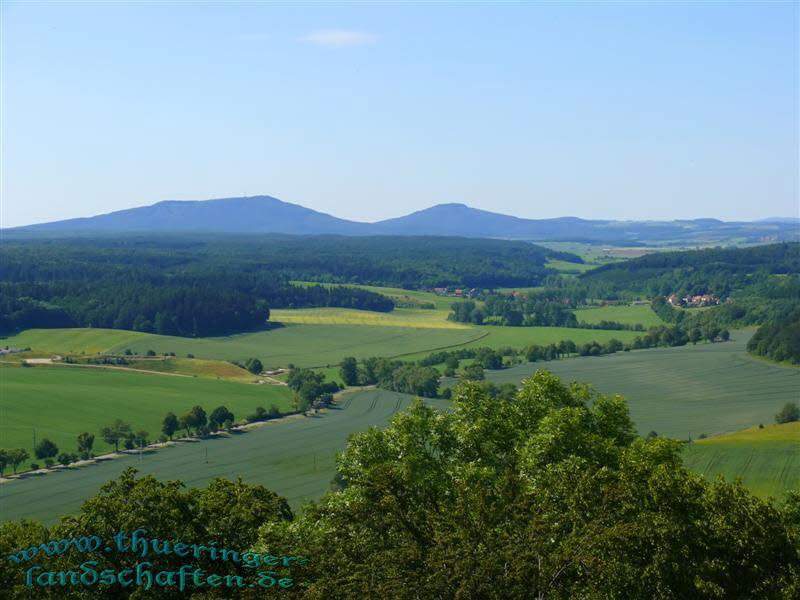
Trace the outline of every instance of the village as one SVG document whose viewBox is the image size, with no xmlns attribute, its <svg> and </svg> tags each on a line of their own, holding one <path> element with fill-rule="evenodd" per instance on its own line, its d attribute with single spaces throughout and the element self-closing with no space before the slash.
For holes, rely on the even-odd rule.
<svg viewBox="0 0 800 600">
<path fill-rule="evenodd" d="M 696 308 L 716 305 L 720 304 L 720 299 L 712 294 L 708 294 L 694 295 L 681 297 L 674 293 L 667 297 L 667 303 L 675 307 L 681 307 Z"/>
</svg>

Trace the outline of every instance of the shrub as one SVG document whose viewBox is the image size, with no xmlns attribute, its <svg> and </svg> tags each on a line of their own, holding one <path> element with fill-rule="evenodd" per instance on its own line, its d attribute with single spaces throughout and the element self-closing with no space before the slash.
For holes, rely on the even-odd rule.
<svg viewBox="0 0 800 600">
<path fill-rule="evenodd" d="M 46 468 L 50 468 L 53 466 L 54 462 L 55 461 L 51 458 L 47 458 L 44 460 Z"/>
<path fill-rule="evenodd" d="M 800 406 L 796 403 L 789 402 L 785 404 L 779 413 L 775 417 L 776 423 L 781 424 L 792 422 L 800 420 Z"/>
<path fill-rule="evenodd" d="M 38 463 L 31 463 L 30 466 L 31 470 L 34 471 L 39 470 L 40 466 Z"/>
<path fill-rule="evenodd" d="M 257 358 L 248 358 L 245 363 L 245 368 L 253 374 L 260 374 L 264 370 L 262 362 Z"/>
</svg>

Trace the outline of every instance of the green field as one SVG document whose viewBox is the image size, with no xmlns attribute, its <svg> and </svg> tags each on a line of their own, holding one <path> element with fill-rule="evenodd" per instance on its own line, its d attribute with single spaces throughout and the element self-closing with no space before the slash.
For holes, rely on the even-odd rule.
<svg viewBox="0 0 800 600">
<path fill-rule="evenodd" d="M 293 284 L 304 286 L 322 285 L 328 287 L 339 286 L 356 287 L 384 295 L 389 297 L 396 301 L 401 301 L 409 300 L 421 303 L 433 303 L 438 310 L 443 310 L 449 312 L 451 304 L 458 298 L 443 296 L 439 296 L 431 292 L 412 290 L 407 290 L 400 288 L 374 286 L 355 284 L 340 284 L 320 283 L 300 281 L 292 281 Z"/>
<path fill-rule="evenodd" d="M 445 329 L 470 329 L 470 325 L 447 320 L 448 311 L 444 311 L 428 309 L 416 309 L 398 308 L 389 313 L 340 308 L 309 308 L 307 309 L 276 309 L 271 311 L 271 319 L 285 324 L 298 324 L 357 325 L 424 328 Z"/>
<path fill-rule="evenodd" d="M 258 380 L 258 376 L 229 362 L 216 360 L 193 359 L 176 357 L 159 357 L 157 358 L 144 358 L 128 359 L 128 364 L 123 367 L 140 370 L 153 371 L 163 373 L 184 375 L 248 383 L 252 383 Z"/>
<path fill-rule="evenodd" d="M 142 374 L 108 369 L 59 366 L 39 366 L 32 368 L 0 367 L 0 436 L 3 448 L 25 447 L 32 456 L 34 428 L 37 440 L 47 437 L 56 443 L 61 451 L 76 452 L 76 436 L 84 430 L 95 434 L 94 453 L 101 454 L 114 448 L 100 439 L 99 430 L 118 418 L 130 423 L 134 430 L 145 430 L 153 439 L 161 435 L 161 421 L 169 410 L 180 416 L 198 403 L 208 412 L 223 404 L 239 419 L 251 414 L 257 406 L 275 404 L 284 410 L 290 410 L 292 394 L 286 386 L 244 384 L 200 378 Z"/>
<path fill-rule="evenodd" d="M 593 330 L 589 329 L 548 327 L 507 327 L 486 325 L 473 327 L 473 331 L 483 332 L 485 336 L 458 347 L 489 347 L 496 349 L 503 347 L 510 347 L 519 349 L 532 344 L 544 345 L 570 339 L 576 343 L 580 344 L 595 340 L 601 343 L 615 338 L 624 342 L 631 341 L 641 332 L 625 331 Z M 403 360 L 417 360 L 427 355 L 427 351 L 403 356 Z"/>
<path fill-rule="evenodd" d="M 223 439 L 181 443 L 174 447 L 144 454 L 141 461 L 137 455 L 106 461 L 91 466 L 24 478 L 0 485 L 0 513 L 3 519 L 37 518 L 51 524 L 60 515 L 75 512 L 83 501 L 95 493 L 103 483 L 118 476 L 125 467 L 134 466 L 144 473 L 152 473 L 161 479 L 181 479 L 188 486 L 204 486 L 212 477 L 241 478 L 247 482 L 262 484 L 288 499 L 295 510 L 305 500 L 319 497 L 326 491 L 335 472 L 334 455 L 345 447 L 348 434 L 364 430 L 373 425 L 384 426 L 395 412 L 408 406 L 412 398 L 406 395 L 380 390 L 367 390 L 347 395 L 340 403 L 341 407 L 316 417 L 295 417 Z M 446 407 L 445 401 L 429 401 L 435 406 Z"/>
<path fill-rule="evenodd" d="M 561 260 L 548 260 L 545 265 L 546 267 L 555 269 L 562 273 L 569 274 L 579 274 L 588 271 L 597 267 L 597 265 L 588 263 L 574 263 Z"/>
<path fill-rule="evenodd" d="M 690 436 L 695 439 L 702 433 L 709 435 L 740 430 L 755 424 L 772 422 L 775 413 L 787 402 L 797 400 L 800 387 L 800 369 L 779 366 L 749 358 L 744 349 L 751 332 L 732 332 L 732 342 L 625 352 L 599 357 L 583 357 L 521 365 L 499 371 L 486 371 L 487 378 L 498 383 L 509 382 L 517 383 L 540 368 L 548 369 L 561 378 L 590 383 L 605 394 L 620 394 L 627 399 L 632 417 L 640 433 L 645 434 L 654 429 L 659 434 L 685 439 Z"/>
<path fill-rule="evenodd" d="M 286 366 L 291 363 L 303 367 L 312 367 L 338 364 L 343 357 L 393 356 L 416 352 L 427 352 L 434 349 L 466 343 L 481 337 L 484 332 L 477 328 L 440 328 L 394 327 L 371 325 L 336 325 L 293 324 L 270 330 L 213 338 L 186 338 L 113 330 L 89 329 L 49 329 L 29 330 L 3 340 L 4 346 L 31 347 L 34 352 L 66 353 L 121 352 L 127 349 L 144 354 L 148 349 L 159 353 L 174 352 L 180 357 L 192 352 L 197 358 L 241 361 L 251 357 L 258 357 L 266 367 Z"/>
<path fill-rule="evenodd" d="M 709 478 L 714 478 L 720 474 L 729 480 L 740 477 L 745 485 L 757 494 L 764 496 L 778 496 L 786 489 L 800 489 L 800 421 L 781 425 L 767 425 L 762 429 L 754 427 L 738 432 L 697 441 L 687 446 L 684 452 L 684 459 L 687 466 Z"/>
<path fill-rule="evenodd" d="M 579 322 L 583 321 L 587 323 L 598 323 L 604 320 L 617 322 L 632 325 L 640 324 L 647 328 L 664 324 L 663 320 L 653 312 L 649 305 L 626 305 L 624 306 L 609 306 L 593 308 L 584 308 L 575 310 L 574 312 Z"/>
<path fill-rule="evenodd" d="M 123 330 L 83 328 L 71 328 L 67 329 L 30 329 L 13 336 L 6 337 L 1 340 L 3 346 L 22 348 L 31 348 L 32 352 L 42 354 L 56 354 L 60 353 L 71 354 L 89 354 L 106 353 L 117 347 L 125 347 L 140 340 L 146 339 L 152 334 Z"/>
</svg>

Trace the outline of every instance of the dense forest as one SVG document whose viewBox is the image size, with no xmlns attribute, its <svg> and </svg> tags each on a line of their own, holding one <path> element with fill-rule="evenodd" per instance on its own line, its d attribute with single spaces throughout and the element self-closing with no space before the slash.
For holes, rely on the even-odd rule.
<svg viewBox="0 0 800 600">
<path fill-rule="evenodd" d="M 369 238 L 276 236 L 266 237 L 242 236 L 205 239 L 194 236 L 135 237 L 8 241 L 0 250 L 0 331 L 7 332 L 33 327 L 106 327 L 184 336 L 224 335 L 263 326 L 269 317 L 269 308 L 294 308 L 332 306 L 388 312 L 395 306 L 386 296 L 353 287 L 301 286 L 291 284 L 291 280 L 375 284 L 412 288 L 430 285 L 534 285 L 554 272 L 544 267 L 547 258 L 581 260 L 573 255 L 554 252 L 528 243 L 481 239 L 386 237 Z"/>
<path fill-rule="evenodd" d="M 382 295 L 353 287 L 297 286 L 265 276 L 254 278 L 211 272 L 206 275 L 176 276 L 160 285 L 150 282 L 130 283 L 125 270 L 121 269 L 112 276 L 92 282 L 53 281 L 35 284 L 3 282 L 0 286 L 0 332 L 10 332 L 28 328 L 73 327 L 113 328 L 180 336 L 203 336 L 224 335 L 263 327 L 269 319 L 271 306 L 288 308 L 334 306 L 387 312 L 393 309 L 392 300 Z"/>
<path fill-rule="evenodd" d="M 457 302 L 451 306 L 452 310 L 448 318 L 453 321 L 469 323 L 480 325 L 485 323 L 509 326 L 545 326 L 574 327 L 578 326 L 578 322 L 569 304 L 551 300 L 543 300 L 534 298 L 528 299 L 515 298 L 507 295 L 493 294 L 484 297 L 482 305 L 478 305 L 472 301 Z"/>
<path fill-rule="evenodd" d="M 677 252 L 657 252 L 630 260 L 606 265 L 582 274 L 579 281 L 596 297 L 608 297 L 611 292 L 629 291 L 643 294 L 648 297 L 665 296 L 675 293 L 680 296 L 708 293 L 723 298 L 764 281 L 767 275 L 800 274 L 800 243 L 782 243 L 769 245 L 740 248 L 715 248 Z M 605 292 L 598 296 L 595 291 Z"/>
<path fill-rule="evenodd" d="M 786 361 L 796 364 L 800 364 L 800 309 L 786 318 L 776 320 L 762 325 L 748 342 L 748 351 L 754 354 L 766 357 L 772 360 L 780 362 Z"/>
</svg>

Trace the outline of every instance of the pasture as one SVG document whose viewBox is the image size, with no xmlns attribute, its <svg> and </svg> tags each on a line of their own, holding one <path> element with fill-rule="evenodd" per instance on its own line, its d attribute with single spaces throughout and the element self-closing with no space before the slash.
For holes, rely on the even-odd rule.
<svg viewBox="0 0 800 600">
<path fill-rule="evenodd" d="M 771 423 L 776 412 L 787 402 L 797 400 L 800 387 L 800 369 L 779 366 L 749 358 L 744 349 L 751 332 L 735 331 L 730 342 L 692 346 L 641 350 L 596 357 L 577 357 L 547 362 L 528 363 L 499 371 L 486 371 L 487 379 L 499 383 L 517 383 L 539 369 L 547 369 L 563 379 L 590 383 L 603 393 L 623 395 L 628 401 L 630 412 L 639 432 L 644 435 L 653 429 L 659 434 L 682 439 L 740 430 L 758 423 Z"/>
<path fill-rule="evenodd" d="M 737 432 L 696 441 L 686 446 L 683 455 L 686 466 L 712 480 L 721 474 L 729 481 L 739 477 L 747 487 L 759 495 L 777 497 L 787 489 L 800 489 L 800 422 L 779 425 L 765 424 L 763 430 L 756 426 Z"/>
<path fill-rule="evenodd" d="M 218 406 L 224 405 L 233 412 L 237 420 L 253 413 L 256 407 L 274 404 L 286 412 L 291 408 L 291 393 L 286 386 L 270 385 L 254 385 L 200 378 L 136 373 L 110 369 L 66 366 L 37 366 L 32 368 L 0 367 L 0 445 L 6 448 L 25 447 L 32 458 L 22 468 L 33 462 L 43 463 L 33 457 L 33 435 L 35 430 L 36 439 L 50 438 L 62 451 L 76 452 L 76 436 L 85 431 L 95 434 L 94 454 L 102 454 L 114 449 L 100 438 L 99 430 L 119 418 L 130 423 L 134 431 L 145 430 L 153 440 L 160 436 L 163 417 L 170 411 L 180 416 L 199 403 L 209 413 Z"/>
<path fill-rule="evenodd" d="M 3 519 L 36 518 L 52 524 L 61 515 L 75 512 L 85 499 L 95 494 L 102 484 L 118 476 L 128 466 L 136 467 L 143 474 L 153 474 L 160 479 L 180 479 L 188 486 L 204 486 L 213 477 L 240 478 L 249 483 L 262 484 L 288 499 L 293 508 L 297 509 L 306 500 L 318 498 L 327 490 L 335 472 L 334 456 L 345 447 L 348 436 L 372 426 L 384 426 L 393 414 L 409 405 L 412 396 L 381 390 L 366 390 L 349 393 L 339 402 L 340 407 L 318 416 L 292 418 L 269 423 L 246 433 L 234 434 L 227 438 L 193 442 L 182 442 L 173 447 L 146 453 L 141 457 L 127 456 L 86 467 L 69 469 L 41 476 L 32 476 L 0 485 L 0 513 Z M 432 406 L 447 407 L 446 401 L 428 401 Z"/>
<path fill-rule="evenodd" d="M 591 308 L 586 308 L 576 309 L 574 312 L 579 322 L 583 321 L 591 324 L 598 323 L 604 320 L 616 322 L 631 325 L 641 324 L 646 328 L 654 326 L 663 325 L 664 321 L 653 311 L 649 305 L 626 305 L 622 306 L 610 306 Z"/>
</svg>

